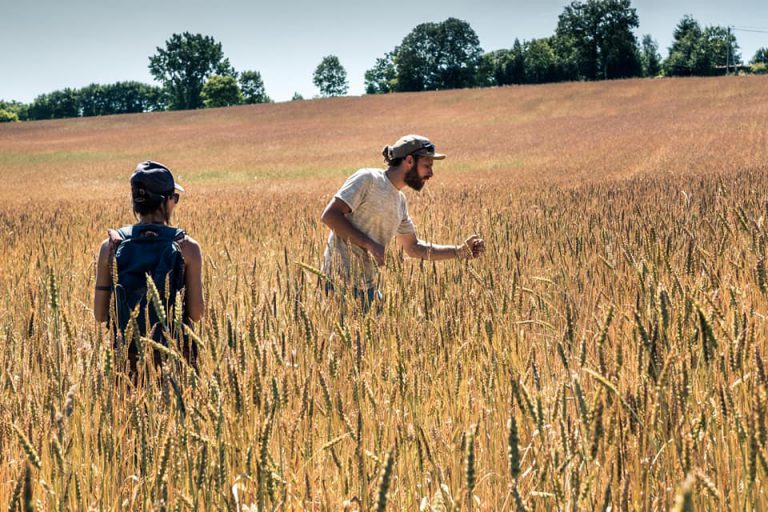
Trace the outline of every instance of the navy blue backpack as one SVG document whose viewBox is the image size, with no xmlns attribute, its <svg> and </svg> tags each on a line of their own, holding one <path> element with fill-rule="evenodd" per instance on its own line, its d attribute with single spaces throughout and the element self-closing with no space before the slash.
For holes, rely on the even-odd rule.
<svg viewBox="0 0 768 512">
<path fill-rule="evenodd" d="M 183 229 L 154 224 L 138 224 L 121 228 L 116 231 L 110 230 L 110 238 L 113 242 L 114 253 L 117 266 L 117 284 L 115 291 L 117 318 L 116 324 L 122 334 L 124 333 L 134 309 L 139 305 L 137 324 L 142 335 L 148 335 L 147 326 L 154 331 L 153 337 L 158 343 L 167 344 L 162 334 L 163 328 L 159 324 L 160 320 L 152 305 L 148 309 L 147 286 L 147 274 L 151 275 L 166 310 L 167 321 L 171 321 L 171 307 L 175 304 L 176 296 L 184 287 L 184 261 L 179 243 L 185 236 Z"/>
</svg>

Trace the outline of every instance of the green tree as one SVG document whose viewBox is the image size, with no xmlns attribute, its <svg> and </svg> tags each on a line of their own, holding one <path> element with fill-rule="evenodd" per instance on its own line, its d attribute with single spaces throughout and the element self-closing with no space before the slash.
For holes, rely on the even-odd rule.
<svg viewBox="0 0 768 512">
<path fill-rule="evenodd" d="M 381 58 L 377 58 L 373 68 L 366 71 L 364 77 L 366 94 L 382 94 L 392 92 L 397 88 L 397 69 L 394 61 L 398 48 L 396 47 L 392 52 L 388 52 Z"/>
<path fill-rule="evenodd" d="M 195 109 L 203 106 L 202 89 L 207 79 L 212 75 L 233 76 L 237 75 L 228 60 L 224 56 L 221 44 L 215 41 L 212 37 L 186 32 L 182 34 L 174 34 L 165 42 L 165 48 L 157 47 L 157 53 L 149 58 L 149 69 L 154 78 L 163 84 L 168 91 L 171 101 L 171 109 Z"/>
<path fill-rule="evenodd" d="M 515 40 L 504 69 L 504 73 L 502 76 L 503 82 L 507 84 L 518 84 L 524 82 L 525 74 L 525 57 L 524 48 L 520 41 L 516 38 Z"/>
<path fill-rule="evenodd" d="M 298 92 L 294 92 L 293 97 L 292 95 L 291 101 L 299 101 L 304 100 L 304 97 Z"/>
<path fill-rule="evenodd" d="M 730 68 L 741 63 L 741 57 L 735 35 L 731 32 L 729 28 L 720 26 L 709 26 L 705 28 L 702 36 L 709 67 L 706 74 L 719 74 L 718 68 L 726 67 Z"/>
<path fill-rule="evenodd" d="M 77 90 L 78 114 L 84 117 L 165 110 L 165 93 L 162 88 L 134 81 L 124 81 L 106 85 L 92 84 Z"/>
<path fill-rule="evenodd" d="M 19 121 L 19 117 L 16 113 L 0 108 L 0 123 L 13 122 Z"/>
<path fill-rule="evenodd" d="M 768 47 L 760 47 L 755 53 L 750 63 L 753 64 L 764 64 L 768 65 Z"/>
<path fill-rule="evenodd" d="M 524 44 L 524 79 L 525 83 L 544 83 L 557 81 L 561 79 L 561 74 L 559 71 L 558 60 L 553 43 L 552 38 L 543 38 L 530 40 Z"/>
<path fill-rule="evenodd" d="M 346 94 L 348 89 L 347 73 L 337 57 L 332 54 L 323 58 L 321 62 L 316 69 L 313 76 L 313 83 L 317 86 L 320 91 L 321 95 L 326 97 L 333 96 L 342 96 Z"/>
<path fill-rule="evenodd" d="M 685 15 L 676 26 L 673 32 L 673 42 L 669 49 L 668 56 L 664 64 L 665 73 L 670 76 L 686 76 L 706 74 L 709 67 L 709 63 L 703 43 L 703 32 L 698 22 L 689 15 Z"/>
<path fill-rule="evenodd" d="M 54 91 L 50 93 L 40 95 L 34 99 L 28 110 L 29 118 L 35 120 L 77 117 L 80 115 L 79 108 L 77 91 L 75 89 L 67 88 L 66 89 Z"/>
<path fill-rule="evenodd" d="M 477 35 L 467 22 L 454 18 L 450 18 L 440 23 L 426 23 L 418 25 L 403 40 L 394 57 L 394 63 L 397 69 L 396 88 L 400 91 L 413 91 L 460 88 L 474 86 L 477 82 L 477 75 L 483 53 Z"/>
<path fill-rule="evenodd" d="M 476 75 L 476 85 L 479 87 L 490 87 L 498 85 L 495 79 L 494 73 L 500 64 L 500 60 L 502 55 L 506 54 L 509 50 L 503 49 L 502 49 L 482 54 Z"/>
<path fill-rule="evenodd" d="M 524 45 L 516 38 L 512 49 L 503 49 L 494 51 L 484 54 L 478 72 L 478 85 L 495 85 L 499 86 L 525 83 L 525 56 Z"/>
<path fill-rule="evenodd" d="M 77 91 L 78 110 L 80 116 L 86 117 L 104 115 L 112 113 L 107 104 L 108 101 L 106 95 L 105 87 L 98 84 L 91 84 L 82 88 Z"/>
<path fill-rule="evenodd" d="M 629 0 L 587 0 L 583 2 L 576 0 L 564 8 L 563 12 L 559 17 L 556 32 L 556 48 L 560 57 L 575 67 L 579 78 L 588 80 L 622 78 L 640 75 L 640 61 L 637 49 L 637 41 L 632 29 L 639 27 L 639 19 Z"/>
<path fill-rule="evenodd" d="M 644 77 L 653 77 L 658 76 L 661 71 L 661 57 L 658 51 L 658 45 L 654 39 L 648 34 L 643 36 L 641 45 L 640 56 L 642 75 Z"/>
<path fill-rule="evenodd" d="M 269 103 L 273 100 L 266 94 L 264 83 L 261 74 L 257 71 L 243 71 L 240 74 L 238 79 L 243 98 L 243 102 L 247 104 L 252 104 Z"/>
<path fill-rule="evenodd" d="M 223 107 L 241 104 L 243 99 L 237 80 L 231 76 L 213 75 L 209 77 L 204 86 L 201 94 L 206 108 L 214 108 Z"/>
<path fill-rule="evenodd" d="M 29 105 L 14 100 L 8 101 L 0 100 L 0 110 L 4 110 L 12 114 L 15 114 L 18 119 L 19 120 L 23 121 L 28 119 L 28 113 Z"/>
<path fill-rule="evenodd" d="M 737 42 L 735 37 L 727 27 L 715 26 L 709 26 L 702 30 L 697 21 L 686 14 L 676 26 L 673 36 L 673 42 L 669 50 L 669 55 L 664 64 L 665 72 L 671 76 L 694 76 L 722 74 L 728 67 L 741 63 L 741 58 Z"/>
<path fill-rule="evenodd" d="M 163 88 L 135 81 L 124 81 L 104 86 L 104 94 L 106 98 L 106 106 L 108 113 L 114 114 L 148 112 L 165 110 L 168 103 L 166 93 Z"/>
</svg>

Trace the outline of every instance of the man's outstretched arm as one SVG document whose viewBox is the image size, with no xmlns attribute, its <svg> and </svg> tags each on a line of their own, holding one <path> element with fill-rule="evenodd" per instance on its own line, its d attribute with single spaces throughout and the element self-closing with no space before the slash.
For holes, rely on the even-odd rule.
<svg viewBox="0 0 768 512">
<path fill-rule="evenodd" d="M 470 259 L 479 257 L 485 251 L 485 242 L 478 235 L 473 235 L 460 245 L 439 245 L 420 240 L 412 233 L 398 236 L 398 241 L 408 256 L 414 258 L 436 261 L 451 259 Z"/>
<path fill-rule="evenodd" d="M 384 247 L 374 241 L 364 233 L 358 229 L 345 216 L 351 212 L 351 208 L 343 201 L 335 196 L 326 207 L 321 216 L 321 221 L 334 231 L 337 236 L 346 241 L 350 242 L 367 251 L 372 255 L 379 266 L 385 265 Z"/>
</svg>

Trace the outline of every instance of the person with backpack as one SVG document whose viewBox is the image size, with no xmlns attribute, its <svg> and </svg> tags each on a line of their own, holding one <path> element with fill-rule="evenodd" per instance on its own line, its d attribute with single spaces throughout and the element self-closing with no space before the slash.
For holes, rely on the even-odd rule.
<svg viewBox="0 0 768 512">
<path fill-rule="evenodd" d="M 320 218 L 331 230 L 323 259 L 322 271 L 327 278 L 325 289 L 326 293 L 332 292 L 335 286 L 342 285 L 362 304 L 363 310 L 368 310 L 372 302 L 382 297 L 377 288 L 378 268 L 385 266 L 385 250 L 395 236 L 407 256 L 426 260 L 467 259 L 480 257 L 485 249 L 485 241 L 473 234 L 460 245 L 438 245 L 418 239 L 415 226 L 408 213 L 406 198 L 402 191 L 406 186 L 418 192 L 432 176 L 434 161 L 444 159 L 445 155 L 436 153 L 434 144 L 427 138 L 417 135 L 406 135 L 393 144 L 384 147 L 383 154 L 387 169 L 369 168 L 359 170 L 349 177 L 327 205 Z"/>
<path fill-rule="evenodd" d="M 167 346 L 171 331 L 180 313 L 182 322 L 199 321 L 205 312 L 202 288 L 202 252 L 199 244 L 179 228 L 171 226 L 172 215 L 180 200 L 180 194 L 185 189 L 176 183 L 170 170 L 158 162 L 146 161 L 139 164 L 130 178 L 133 210 L 138 223 L 115 230 L 108 230 L 109 236 L 100 246 L 96 268 L 96 280 L 94 296 L 94 316 L 98 322 L 108 322 L 115 336 L 116 347 L 128 342 L 128 355 L 131 372 L 135 374 L 140 356 L 137 342 L 141 336 L 149 337 L 156 342 Z M 191 364 L 196 365 L 197 348 L 186 339 L 183 349 L 185 356 Z M 176 313 L 177 294 L 181 300 L 183 311 Z M 174 332 L 175 338 L 184 339 L 184 333 Z M 162 306 L 153 303 L 152 295 Z M 155 360 L 159 361 L 159 354 L 155 353 Z M 118 268 L 113 269 L 113 261 Z M 154 284 L 154 291 L 149 280 Z"/>
</svg>

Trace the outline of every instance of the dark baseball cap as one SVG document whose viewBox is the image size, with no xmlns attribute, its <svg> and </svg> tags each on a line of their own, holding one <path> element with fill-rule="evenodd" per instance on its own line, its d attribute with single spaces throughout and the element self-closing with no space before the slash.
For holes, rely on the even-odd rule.
<svg viewBox="0 0 768 512">
<path fill-rule="evenodd" d="M 403 158 L 409 155 L 422 156 L 427 156 L 437 160 L 444 159 L 446 155 L 435 152 L 435 145 L 427 138 L 419 135 L 411 134 L 402 137 L 391 146 L 387 146 L 390 159 Z"/>
<path fill-rule="evenodd" d="M 146 161 L 138 164 L 130 179 L 133 195 L 136 196 L 139 190 L 145 191 L 138 194 L 142 196 L 148 191 L 151 195 L 156 195 L 166 197 L 175 192 L 184 192 L 184 188 L 175 182 L 174 178 L 169 168 L 159 162 L 151 161 Z"/>
</svg>

